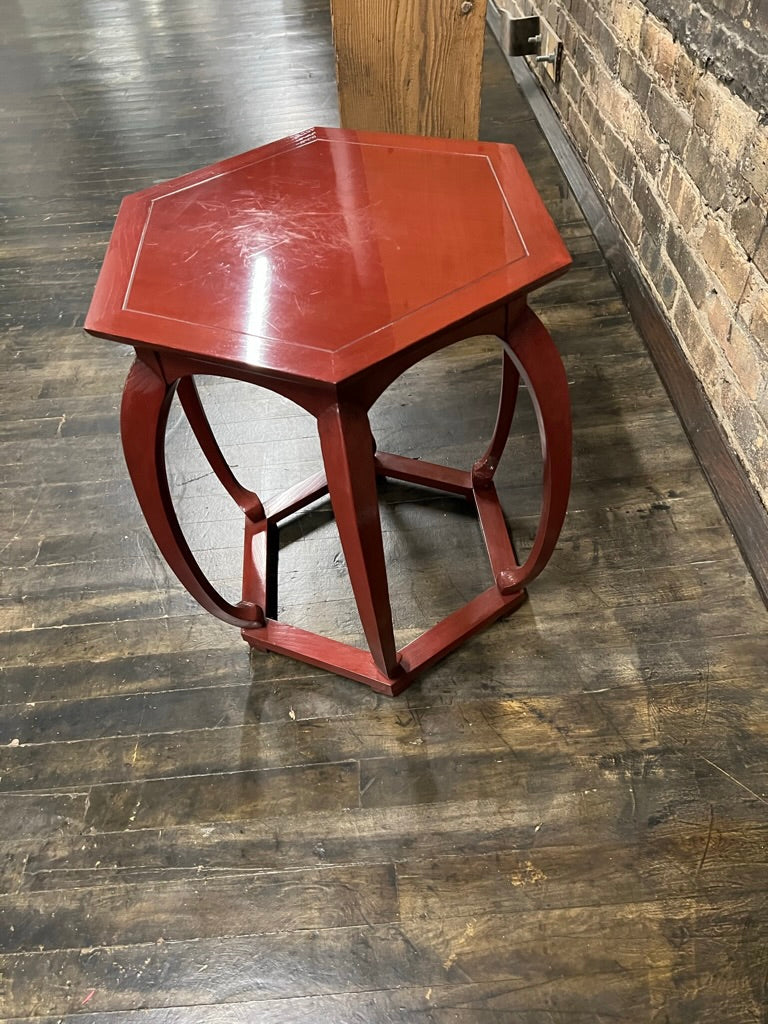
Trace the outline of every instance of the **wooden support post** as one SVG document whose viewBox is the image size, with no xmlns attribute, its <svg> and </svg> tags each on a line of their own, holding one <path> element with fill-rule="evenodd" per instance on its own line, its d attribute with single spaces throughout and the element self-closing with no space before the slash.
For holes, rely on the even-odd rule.
<svg viewBox="0 0 768 1024">
<path fill-rule="evenodd" d="M 482 62 L 486 0 L 331 0 L 341 121 L 344 128 L 471 139 L 478 138 Z"/>
</svg>

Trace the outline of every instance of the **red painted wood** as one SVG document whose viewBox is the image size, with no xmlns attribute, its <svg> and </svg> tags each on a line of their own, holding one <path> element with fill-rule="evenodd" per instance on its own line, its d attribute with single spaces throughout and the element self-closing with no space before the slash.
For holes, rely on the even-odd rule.
<svg viewBox="0 0 768 1024">
<path fill-rule="evenodd" d="M 218 479 L 249 520 L 257 522 L 264 517 L 264 508 L 258 495 L 241 485 L 232 472 L 221 451 L 209 423 L 201 402 L 193 376 L 185 376 L 178 381 L 177 394 L 195 436 L 202 450 Z"/>
<path fill-rule="evenodd" d="M 400 672 L 394 638 L 379 514 L 372 436 L 366 412 L 354 406 L 337 404 L 328 409 L 317 421 L 329 492 L 350 579 L 362 624 L 373 658 L 380 670 L 389 678 L 396 677 Z"/>
<path fill-rule="evenodd" d="M 383 355 L 375 368 L 375 373 L 359 374 L 339 385 L 339 391 L 352 398 L 363 407 L 370 408 L 382 393 L 404 372 L 428 356 L 449 346 L 465 340 L 486 335 L 495 335 L 501 338 L 506 337 L 507 306 L 523 308 L 526 301 L 512 300 L 473 316 L 432 334 L 406 348 L 389 355 Z"/>
<path fill-rule="evenodd" d="M 518 569 L 504 575 L 499 582 L 506 594 L 528 585 L 542 570 L 550 558 L 564 521 L 570 492 L 572 460 L 572 431 L 567 379 L 561 359 L 549 334 L 536 315 L 527 309 L 510 329 L 505 345 L 520 374 L 527 383 L 538 420 L 543 460 L 542 505 L 538 530 L 531 550 L 524 564 Z"/>
<path fill-rule="evenodd" d="M 524 598 L 523 586 L 544 568 L 563 522 L 570 479 L 570 425 L 565 374 L 549 335 L 525 305 L 527 293 L 566 270 L 571 261 L 513 146 L 314 129 L 127 197 L 123 202 L 85 324 L 90 333 L 133 345 L 140 357 L 127 380 L 121 425 L 129 470 L 150 529 L 173 571 L 201 604 L 224 621 L 246 627 L 243 635 L 254 647 L 282 652 L 361 681 L 390 696 L 484 625 L 516 608 Z M 376 493 L 376 475 L 417 483 L 475 499 L 497 584 L 396 653 Z M 490 445 L 469 471 L 376 452 L 366 412 L 397 376 L 425 356 L 466 337 L 497 333 L 505 344 L 499 412 Z M 219 374 L 258 384 L 292 400 L 317 418 L 325 469 L 272 501 L 265 511 L 256 495 L 240 485 L 222 456 L 191 379 L 195 373 Z M 370 654 L 276 621 L 278 522 L 329 492 Z M 170 401 L 176 388 L 196 436 L 220 481 L 245 513 L 244 605 L 228 605 L 203 575 L 186 544 L 170 499 L 164 460 L 164 435 Z M 531 554 L 519 568 L 492 481 L 511 426 L 520 375 L 527 381 L 539 419 L 544 465 L 542 518 Z"/>
<path fill-rule="evenodd" d="M 370 653 L 339 641 L 273 620 L 268 620 L 263 628 L 242 630 L 242 637 L 255 649 L 288 655 L 298 660 L 366 684 L 377 692 L 394 697 L 409 685 L 414 675 L 402 673 L 395 679 L 391 679 L 381 672 Z"/>
<path fill-rule="evenodd" d="M 438 662 L 472 636 L 492 623 L 516 610 L 527 599 L 524 591 L 509 595 L 501 595 L 496 587 L 492 587 L 428 630 L 401 650 L 400 660 L 401 672 L 396 679 L 390 679 L 379 670 L 371 655 L 360 649 L 302 629 L 268 619 L 263 628 L 242 630 L 243 638 L 254 648 L 286 655 L 366 684 L 376 691 L 393 697 L 404 690 L 416 676 Z"/>
<path fill-rule="evenodd" d="M 242 627 L 259 625 L 264 619 L 262 608 L 254 605 L 231 605 L 215 590 L 201 570 L 187 544 L 178 522 L 168 487 L 164 445 L 168 412 L 176 386 L 167 384 L 157 371 L 138 359 L 133 365 L 125 385 L 121 410 L 121 430 L 125 458 L 137 498 L 154 540 L 171 568 L 193 597 L 206 609 L 228 623 Z"/>
<path fill-rule="evenodd" d="M 246 518 L 244 542 L 243 582 L 242 589 L 243 601 L 257 606 L 263 609 L 266 618 L 277 618 L 277 578 L 279 538 L 277 526 L 267 518 L 257 522 Z"/>
<path fill-rule="evenodd" d="M 401 650 L 401 663 L 405 672 L 413 676 L 423 671 L 440 660 L 470 637 L 493 622 L 515 610 L 525 601 L 526 595 L 523 590 L 509 595 L 501 595 L 495 586 L 487 590 L 428 630 Z"/>
<path fill-rule="evenodd" d="M 271 521 L 278 523 L 302 508 L 328 493 L 328 487 L 325 472 L 319 472 L 300 482 L 269 501 L 266 508 L 265 515 Z"/>
<path fill-rule="evenodd" d="M 485 453 L 472 467 L 472 481 L 474 487 L 482 487 L 492 481 L 505 448 L 513 420 L 519 388 L 520 376 L 516 366 L 506 350 L 502 348 L 502 379 L 496 424 L 490 443 Z"/>
<path fill-rule="evenodd" d="M 490 143 L 380 135 L 331 129 L 314 129 L 132 195 L 123 201 L 85 326 L 92 333 L 234 365 L 328 381 L 340 381 L 425 338 L 562 272 L 571 260 L 514 147 Z"/>
<path fill-rule="evenodd" d="M 491 481 L 476 489 L 474 496 L 483 535 L 493 575 L 499 589 L 506 593 L 511 592 L 508 588 L 510 574 L 514 574 L 519 566 L 495 487 Z"/>
<path fill-rule="evenodd" d="M 420 460 L 377 451 L 375 459 L 376 473 L 381 476 L 417 484 L 470 498 L 473 494 L 471 476 L 468 472 Z"/>
</svg>

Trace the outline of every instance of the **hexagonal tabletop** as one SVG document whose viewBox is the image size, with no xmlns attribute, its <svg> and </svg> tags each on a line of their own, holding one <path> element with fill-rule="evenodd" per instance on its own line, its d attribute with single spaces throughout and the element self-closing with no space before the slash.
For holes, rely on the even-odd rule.
<svg viewBox="0 0 768 1024">
<path fill-rule="evenodd" d="M 527 292 L 567 269 L 569 256 L 513 146 L 315 128 L 132 195 L 122 203 L 85 326 L 91 334 L 251 369 L 336 382 L 514 294 Z"/>
</svg>

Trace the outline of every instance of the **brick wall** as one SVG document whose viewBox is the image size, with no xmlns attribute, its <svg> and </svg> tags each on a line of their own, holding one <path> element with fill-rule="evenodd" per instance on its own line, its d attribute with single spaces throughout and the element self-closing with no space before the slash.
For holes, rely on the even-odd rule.
<svg viewBox="0 0 768 1024">
<path fill-rule="evenodd" d="M 727 82 L 732 72 L 686 38 L 685 45 L 672 33 L 684 20 L 684 9 L 702 11 L 701 4 L 672 0 L 666 4 L 668 27 L 648 9 L 663 4 L 634 0 L 552 0 L 498 0 L 514 14 L 543 14 L 563 40 L 565 55 L 560 86 L 546 86 L 553 103 L 622 230 L 759 494 L 768 507 L 768 124 L 762 100 L 767 81 Z M 715 26 L 720 8 L 724 29 L 733 23 L 738 9 L 743 54 L 766 53 L 764 0 L 707 0 Z"/>
</svg>

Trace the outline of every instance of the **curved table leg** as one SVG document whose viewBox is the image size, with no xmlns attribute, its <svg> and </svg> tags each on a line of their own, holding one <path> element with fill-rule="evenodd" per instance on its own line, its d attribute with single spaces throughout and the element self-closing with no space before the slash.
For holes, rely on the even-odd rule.
<svg viewBox="0 0 768 1024">
<path fill-rule="evenodd" d="M 251 603 L 230 604 L 215 590 L 197 563 L 184 537 L 175 512 L 168 484 L 164 444 L 169 409 L 177 384 L 169 384 L 147 364 L 137 358 L 130 371 L 125 386 L 121 410 L 121 432 L 126 462 L 140 506 L 155 542 L 171 568 L 188 591 L 204 608 L 225 622 L 243 628 L 264 625 L 263 609 Z"/>
<path fill-rule="evenodd" d="M 395 645 L 380 521 L 372 438 L 368 418 L 364 410 L 347 404 L 336 404 L 324 411 L 318 418 L 318 427 L 329 492 L 350 579 L 364 632 L 375 663 L 386 676 L 393 679 L 401 672 Z"/>
<path fill-rule="evenodd" d="M 242 486 L 233 474 L 220 449 L 202 405 L 194 378 L 189 376 L 180 379 L 177 390 L 180 401 L 195 436 L 212 469 L 222 485 L 252 523 L 264 519 L 264 508 L 257 494 Z"/>
<path fill-rule="evenodd" d="M 493 434 L 487 450 L 482 457 L 475 462 L 472 468 L 472 482 L 474 487 L 481 487 L 490 483 L 493 479 L 506 445 L 514 415 L 520 382 L 520 375 L 516 366 L 506 349 L 502 349 L 502 377 L 497 418 Z"/>
<path fill-rule="evenodd" d="M 528 386 L 538 421 L 543 462 L 542 504 L 539 524 L 533 546 L 524 564 L 519 568 L 501 573 L 497 582 L 502 593 L 511 593 L 524 587 L 536 577 L 547 564 L 559 536 L 566 513 L 570 492 L 572 449 L 572 432 L 567 377 L 559 354 L 547 330 L 533 312 L 527 308 L 512 327 L 504 347 Z"/>
</svg>

